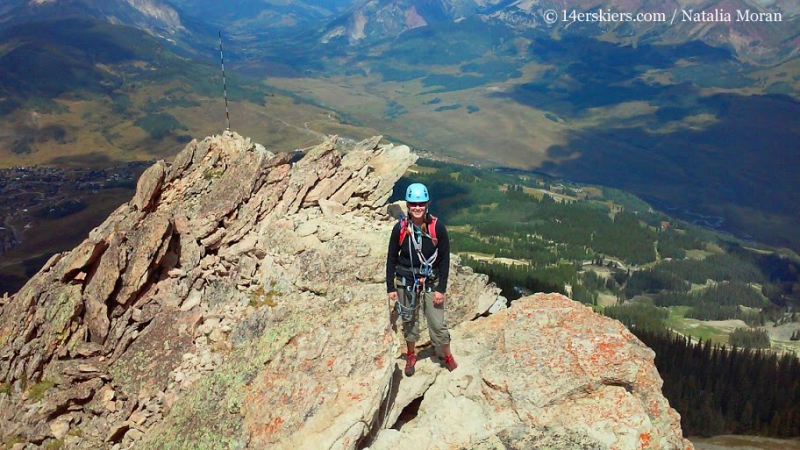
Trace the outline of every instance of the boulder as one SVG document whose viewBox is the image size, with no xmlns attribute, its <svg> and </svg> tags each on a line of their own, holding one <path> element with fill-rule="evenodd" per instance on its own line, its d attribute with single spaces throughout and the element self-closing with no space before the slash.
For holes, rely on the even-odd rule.
<svg viewBox="0 0 800 450">
<path fill-rule="evenodd" d="M 374 450 L 394 448 L 411 443 L 421 448 L 470 448 L 476 442 L 490 449 L 489 442 L 502 442 L 511 435 L 521 448 L 531 448 L 521 443 L 532 437 L 549 444 L 532 448 L 568 449 L 576 448 L 663 449 L 682 449 L 692 447 L 681 435 L 678 416 L 660 393 L 661 380 L 653 364 L 655 354 L 617 321 L 597 315 L 589 308 L 558 294 L 539 294 L 514 301 L 511 307 L 485 318 L 461 323 L 452 332 L 459 368 L 451 373 L 443 371 L 437 358 L 431 354 L 420 363 L 414 378 L 434 379 L 425 389 L 420 389 L 418 382 L 400 382 L 396 401 L 388 416 L 387 428 L 397 425 L 392 420 L 415 399 L 421 402 L 415 418 L 401 424 L 399 432 L 380 433 L 370 447 Z"/>
</svg>

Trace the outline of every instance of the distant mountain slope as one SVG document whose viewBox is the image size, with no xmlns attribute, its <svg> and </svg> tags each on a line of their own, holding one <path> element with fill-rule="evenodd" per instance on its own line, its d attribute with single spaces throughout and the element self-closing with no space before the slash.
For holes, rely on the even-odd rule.
<svg viewBox="0 0 800 450">
<path fill-rule="evenodd" d="M 254 45 L 254 41 L 264 41 L 274 36 L 305 34 L 311 29 L 316 30 L 324 20 L 342 12 L 356 0 L 308 0 L 300 1 L 268 0 L 240 0 L 225 2 L 204 0 L 6 0 L 0 3 L 0 30 L 6 30 L 16 26 L 31 23 L 40 23 L 71 18 L 92 19 L 142 30 L 167 42 L 177 53 L 203 58 L 214 58 L 216 54 L 218 29 L 222 31 L 224 37 L 238 40 L 236 47 L 240 51 L 231 53 L 231 59 L 244 58 L 253 50 L 246 50 L 247 46 L 260 47 L 263 42 Z"/>
<path fill-rule="evenodd" d="M 544 34 L 575 34 L 599 37 L 633 45 L 642 41 L 652 43 L 681 43 L 694 40 L 701 40 L 711 45 L 732 49 L 743 60 L 770 64 L 800 55 L 800 3 L 793 0 L 758 1 L 752 0 L 717 0 L 684 2 L 652 0 L 568 0 L 564 1 L 544 0 L 398 0 L 366 2 L 340 15 L 320 32 L 319 42 L 352 45 L 372 44 L 385 39 L 392 39 L 409 30 L 448 22 L 452 23 L 475 17 L 487 23 L 500 24 L 519 35 Z M 612 13 L 630 14 L 631 21 L 610 15 Z M 740 20 L 744 17 L 753 19 L 753 14 L 762 14 L 758 20 Z M 588 12 L 596 15 L 591 17 L 575 15 Z"/>
<path fill-rule="evenodd" d="M 741 59 L 747 62 L 770 65 L 796 57 L 800 52 L 800 3 L 795 0 L 693 0 L 689 1 L 627 0 L 400 0 L 385 1 L 323 0 L 286 1 L 280 0 L 241 0 L 226 2 L 207 0 L 26 0 L 7 0 L 0 8 L 0 29 L 19 24 L 74 17 L 90 18 L 138 28 L 173 43 L 190 46 L 197 52 L 210 55 L 217 29 L 237 38 L 240 52 L 232 54 L 232 58 L 247 58 L 265 48 L 274 50 L 265 54 L 303 51 L 311 61 L 315 54 L 352 47 L 362 47 L 393 40 L 409 30 L 461 24 L 465 34 L 464 42 L 483 37 L 470 34 L 484 31 L 472 24 L 478 21 L 504 29 L 510 38 L 552 35 L 574 35 L 589 36 L 634 45 L 644 42 L 654 44 L 677 44 L 697 40 L 713 46 L 730 49 Z M 754 14 L 762 14 L 759 20 L 739 20 Z M 610 16 L 614 13 L 628 15 L 631 20 Z M 595 15 L 578 18 L 578 13 L 590 13 Z"/>
<path fill-rule="evenodd" d="M 348 7 L 354 4 L 357 0 L 309 0 L 297 1 L 275 0 L 239 0 L 222 2 L 217 0 L 170 0 L 184 16 L 197 18 L 218 26 L 229 32 L 241 35 L 266 34 L 274 34 L 288 31 L 342 12 Z"/>
<path fill-rule="evenodd" d="M 325 43 L 343 41 L 350 45 L 370 43 L 386 38 L 394 38 L 404 32 L 412 29 L 444 23 L 459 21 L 475 15 L 493 13 L 514 3 L 514 0 L 399 0 L 397 1 L 377 1 L 365 2 L 341 15 L 331 22 L 323 31 L 321 41 Z"/>
<path fill-rule="evenodd" d="M 8 12 L 23 4 L 28 0 L 6 0 L 0 4 L 0 18 Z"/>
<path fill-rule="evenodd" d="M 154 59 L 160 51 L 158 40 L 141 31 L 90 20 L 67 19 L 43 24 L 24 24 L 0 32 L 0 42 L 4 42 L 6 50 L 0 53 L 0 69 L 4 75 L 0 80 L 0 92 L 5 93 L 5 102 L 23 101 L 35 97 L 52 98 L 73 89 L 97 92 L 112 90 L 121 78 L 103 68 L 102 64 L 114 64 L 126 61 Z M 0 101 L 0 110 L 9 110 L 10 105 Z"/>
<path fill-rule="evenodd" d="M 93 18 L 100 19 L 113 23 L 137 27 L 154 34 L 164 33 L 168 35 L 174 35 L 186 32 L 186 28 L 182 22 L 178 12 L 167 2 L 160 0 L 32 0 L 28 1 L 12 0 L 12 8 L 8 9 L 0 19 L 0 23 L 10 25 L 71 17 Z"/>
</svg>

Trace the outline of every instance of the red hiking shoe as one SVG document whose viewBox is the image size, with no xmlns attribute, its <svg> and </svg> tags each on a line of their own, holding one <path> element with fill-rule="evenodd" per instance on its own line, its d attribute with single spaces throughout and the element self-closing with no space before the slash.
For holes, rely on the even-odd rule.
<svg viewBox="0 0 800 450">
<path fill-rule="evenodd" d="M 404 372 L 407 377 L 412 376 L 415 372 L 415 366 L 417 359 L 415 353 L 407 353 L 406 364 Z"/>
<path fill-rule="evenodd" d="M 449 355 L 444 357 L 444 363 L 446 367 L 447 367 L 450 372 L 454 371 L 458 366 L 457 362 L 454 359 L 452 355 Z"/>
</svg>

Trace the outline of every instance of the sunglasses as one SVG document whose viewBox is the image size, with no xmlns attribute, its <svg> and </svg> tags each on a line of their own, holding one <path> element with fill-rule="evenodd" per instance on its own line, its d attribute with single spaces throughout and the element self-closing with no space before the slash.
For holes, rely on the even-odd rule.
<svg viewBox="0 0 800 450">
<path fill-rule="evenodd" d="M 408 207 L 415 208 L 424 207 L 428 204 L 423 202 L 422 203 L 410 202 L 406 204 L 408 204 Z"/>
</svg>

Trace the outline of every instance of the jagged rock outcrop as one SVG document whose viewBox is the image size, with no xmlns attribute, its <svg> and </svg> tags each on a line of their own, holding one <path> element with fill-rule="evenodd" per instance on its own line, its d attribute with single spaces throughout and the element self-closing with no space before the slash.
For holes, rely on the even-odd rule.
<svg viewBox="0 0 800 450">
<path fill-rule="evenodd" d="M 379 145 L 380 137 L 365 141 L 342 157 L 333 136 L 293 163 L 289 154 L 274 154 L 232 132 L 189 144 L 170 165 L 158 161 L 141 176 L 134 198 L 115 212 L 73 251 L 54 256 L 22 290 L 0 305 L 0 432 L 5 442 L 19 442 L 20 448 L 62 444 L 67 448 L 393 448 L 400 439 L 433 448 L 549 448 L 683 448 L 692 446 L 681 438 L 678 418 L 661 394 L 652 352 L 621 326 L 564 297 L 534 297 L 516 302 L 510 309 L 485 317 L 505 305 L 497 288 L 453 259 L 447 310 L 461 367 L 451 374 L 439 366 L 431 348 L 414 378 L 403 378 L 397 365 L 403 343 L 392 323 L 384 285 L 385 243 L 394 222 L 383 210 L 394 184 L 416 158 L 406 146 Z M 408 417 L 418 403 L 417 419 Z"/>
</svg>

